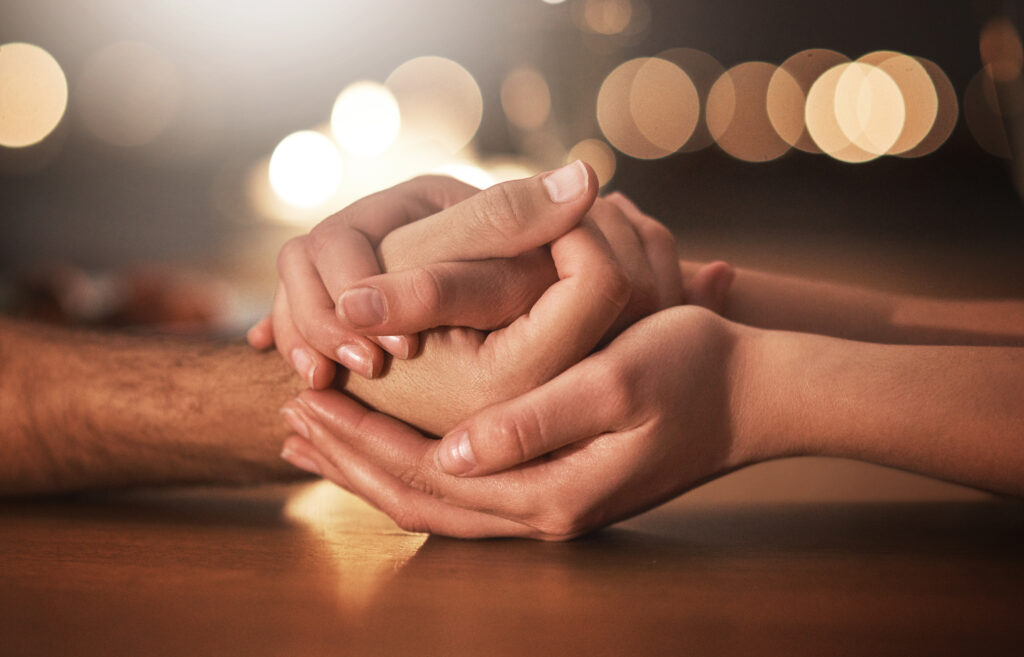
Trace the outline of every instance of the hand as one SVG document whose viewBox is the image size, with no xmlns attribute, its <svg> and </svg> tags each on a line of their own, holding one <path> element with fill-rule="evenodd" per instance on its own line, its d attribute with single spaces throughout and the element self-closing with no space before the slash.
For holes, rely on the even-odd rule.
<svg viewBox="0 0 1024 657">
<path fill-rule="evenodd" d="M 553 540 L 567 539 L 643 511 L 709 479 L 771 455 L 753 442 L 741 411 L 747 393 L 744 378 L 752 329 L 733 324 L 701 308 L 686 306 L 662 311 L 635 324 L 604 348 L 543 385 L 515 399 L 494 405 L 456 426 L 441 442 L 431 440 L 391 417 L 370 411 L 335 391 L 306 392 L 286 406 L 295 426 L 306 437 L 290 436 L 284 447 L 292 462 L 324 476 L 375 504 L 405 529 L 462 537 L 523 536 Z"/>
<path fill-rule="evenodd" d="M 485 330 L 501 327 L 528 310 L 542 290 L 530 287 L 545 279 L 540 275 L 527 278 L 515 272 L 480 272 L 472 263 L 448 262 L 399 271 L 388 268 L 388 272 L 356 282 L 342 292 L 337 311 L 346 329 L 362 335 L 411 334 L 439 326 L 463 326 Z M 587 216 L 592 218 L 611 246 L 629 281 L 630 301 L 604 339 L 609 340 L 633 323 L 658 310 L 685 303 L 695 303 L 719 312 L 723 309 L 734 273 L 730 265 L 721 261 L 704 264 L 679 262 L 675 237 L 665 226 L 642 212 L 623 194 L 616 192 L 595 201 Z M 425 231 L 412 231 L 416 224 L 399 229 L 384 239 L 381 247 L 397 254 L 417 247 L 417 236 Z M 450 244 L 450 253 L 456 253 L 465 248 Z M 469 243 L 481 241 L 479 237 L 470 237 Z M 508 236 L 519 243 L 523 237 Z M 531 220 L 522 218 L 527 226 Z"/>
<path fill-rule="evenodd" d="M 392 272 L 445 261 L 480 260 L 473 263 L 448 264 L 448 270 L 427 272 L 481 281 L 510 283 L 517 294 L 501 295 L 505 303 L 487 303 L 492 312 L 505 310 L 505 324 L 524 312 L 556 278 L 550 259 L 534 248 L 551 242 L 577 225 L 596 197 L 597 186 L 593 171 L 578 161 L 557 171 L 496 186 L 482 192 L 453 179 L 433 176 L 418 178 L 359 201 L 319 224 L 310 234 L 290 241 L 282 248 L 278 261 L 280 279 L 272 315 L 249 330 L 249 341 L 255 348 L 266 348 L 276 342 L 278 349 L 314 389 L 329 386 L 335 375 L 334 359 L 367 378 L 377 375 L 384 365 L 380 344 L 398 358 L 409 358 L 417 352 L 416 335 L 371 334 L 367 337 L 347 329 L 337 318 L 335 302 L 341 290 L 352 282 L 380 272 L 380 264 Z M 518 302 L 514 314 L 506 308 Z"/>
</svg>

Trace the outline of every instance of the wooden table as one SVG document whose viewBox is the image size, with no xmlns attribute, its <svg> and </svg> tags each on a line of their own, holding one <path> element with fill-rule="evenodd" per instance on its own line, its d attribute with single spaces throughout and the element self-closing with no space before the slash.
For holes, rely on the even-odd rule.
<svg viewBox="0 0 1024 657">
<path fill-rule="evenodd" d="M 459 541 L 403 532 L 376 511 L 325 483 L 232 490 L 205 489 L 150 491 L 0 504 L 0 655 L 642 655 L 1024 654 L 1024 505 L 885 470 L 842 462 L 808 459 L 762 465 L 715 482 L 657 510 L 584 539 L 558 545 L 521 540 Z"/>
</svg>

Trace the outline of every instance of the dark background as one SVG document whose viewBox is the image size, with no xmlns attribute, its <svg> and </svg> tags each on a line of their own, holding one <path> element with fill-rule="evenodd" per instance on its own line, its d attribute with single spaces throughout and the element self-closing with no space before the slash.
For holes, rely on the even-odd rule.
<svg viewBox="0 0 1024 657">
<path fill-rule="evenodd" d="M 566 143 L 600 134 L 592 117 L 597 88 L 603 76 L 621 61 L 679 45 L 703 49 L 727 67 L 755 59 L 778 63 L 801 49 L 831 48 L 854 58 L 872 50 L 889 49 L 932 59 L 947 72 L 962 102 L 967 83 L 980 68 L 978 33 L 987 18 L 1000 13 L 1020 20 L 1017 3 L 868 1 L 855 3 L 648 0 L 649 25 L 638 35 L 613 39 L 582 34 L 570 18 L 573 0 L 554 6 L 535 0 L 352 1 L 300 0 L 265 2 L 0 0 L 0 42 L 27 41 L 47 49 L 63 65 L 71 90 L 68 111 L 55 133 L 28 155 L 0 148 L 0 271 L 8 275 L 41 262 L 64 261 L 91 268 L 109 268 L 135 262 L 179 262 L 231 276 L 243 256 L 251 269 L 272 273 L 273 249 L 243 246 L 259 233 L 263 244 L 280 244 L 290 231 L 222 213 L 212 201 L 212 185 L 228 163 L 253 161 L 268 154 L 285 134 L 325 121 L 336 93 L 356 78 L 383 80 L 397 65 L 414 56 L 433 54 L 456 59 L 477 78 L 484 95 L 484 118 L 476 140 L 482 154 L 513 153 L 517 145 L 497 98 L 504 73 L 518 64 L 532 64 L 547 74 Z M 939 295 L 1024 296 L 1024 212 L 1012 182 L 1011 163 L 982 151 L 968 130 L 961 119 L 947 143 L 935 153 L 915 160 L 886 157 L 859 166 L 794 151 L 771 163 L 753 164 L 736 160 L 716 148 L 645 162 L 618 153 L 618 170 L 608 189 L 622 190 L 677 231 L 685 255 L 697 258 L 723 257 L 743 265 Z M 165 135 L 146 147 L 118 148 L 91 137 L 77 122 L 74 98 L 78 67 L 88 54 L 110 42 L 125 39 L 151 42 L 185 70 L 198 71 L 207 81 L 208 95 L 192 109 L 197 133 Z M 190 149 L 172 148 L 175 140 L 192 140 Z"/>
</svg>

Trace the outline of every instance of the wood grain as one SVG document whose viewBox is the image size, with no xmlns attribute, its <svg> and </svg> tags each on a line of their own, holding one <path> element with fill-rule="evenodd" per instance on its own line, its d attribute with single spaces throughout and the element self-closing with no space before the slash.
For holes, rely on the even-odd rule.
<svg viewBox="0 0 1024 657">
<path fill-rule="evenodd" d="M 1024 506 L 890 472 L 856 466 L 793 461 L 740 473 L 609 530 L 563 545 L 518 540 L 459 541 L 401 532 L 383 515 L 326 483 L 241 489 L 183 489 L 3 503 L 0 512 L 0 655 L 25 655 L 676 655 L 1011 654 L 1024 638 Z M 785 488 L 780 482 L 821 467 L 855 468 L 830 494 L 827 484 Z M 754 482 L 766 492 L 763 500 L 742 493 Z M 850 481 L 860 481 L 866 496 L 850 495 Z"/>
</svg>

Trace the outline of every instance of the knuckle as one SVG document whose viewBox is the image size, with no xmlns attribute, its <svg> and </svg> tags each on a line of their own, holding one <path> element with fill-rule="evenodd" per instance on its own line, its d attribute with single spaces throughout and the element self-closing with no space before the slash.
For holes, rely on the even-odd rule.
<svg viewBox="0 0 1024 657">
<path fill-rule="evenodd" d="M 285 242 L 279 250 L 276 263 L 278 271 L 280 272 L 288 268 L 297 259 L 304 256 L 305 252 L 304 237 L 295 237 Z"/>
<path fill-rule="evenodd" d="M 497 425 L 496 431 L 498 450 L 497 459 L 503 463 L 516 464 L 525 462 L 536 456 L 541 441 L 536 439 L 540 434 L 539 422 L 535 413 L 523 410 L 516 414 L 502 418 Z"/>
<path fill-rule="evenodd" d="M 602 293 L 612 305 L 621 310 L 628 304 L 632 294 L 632 288 L 630 280 L 624 269 L 617 263 L 612 263 L 603 273 L 600 283 L 600 288 Z"/>
<path fill-rule="evenodd" d="M 407 532 L 418 533 L 429 532 L 429 526 L 419 515 L 400 507 L 391 514 L 392 521 L 402 530 Z"/>
<path fill-rule="evenodd" d="M 596 374 L 602 382 L 605 411 L 609 416 L 617 418 L 626 418 L 632 414 L 637 393 L 641 383 L 633 370 L 618 359 L 605 358 L 595 364 L 602 369 Z"/>
<path fill-rule="evenodd" d="M 408 466 L 398 474 L 398 479 L 408 487 L 422 492 L 433 497 L 437 492 L 435 485 L 429 471 L 430 465 L 422 460 L 414 464 Z"/>
<path fill-rule="evenodd" d="M 477 228 L 494 234 L 503 241 L 514 238 L 522 232 L 526 224 L 521 201 L 508 184 L 499 184 L 485 190 L 479 194 L 479 201 L 473 205 Z"/>
<path fill-rule="evenodd" d="M 675 249 L 676 245 L 676 238 L 672 231 L 665 225 L 652 219 L 643 224 L 640 229 L 642 238 L 654 244 L 668 245 Z"/>
<path fill-rule="evenodd" d="M 435 312 L 443 307 L 446 298 L 444 286 L 440 276 L 433 267 L 428 266 L 419 268 L 413 272 L 410 282 L 410 288 L 415 301 L 424 311 Z"/>
<path fill-rule="evenodd" d="M 566 541 L 585 533 L 591 528 L 586 514 L 567 506 L 553 509 L 548 512 L 535 524 L 535 528 L 542 532 L 544 539 L 550 541 Z"/>
</svg>

